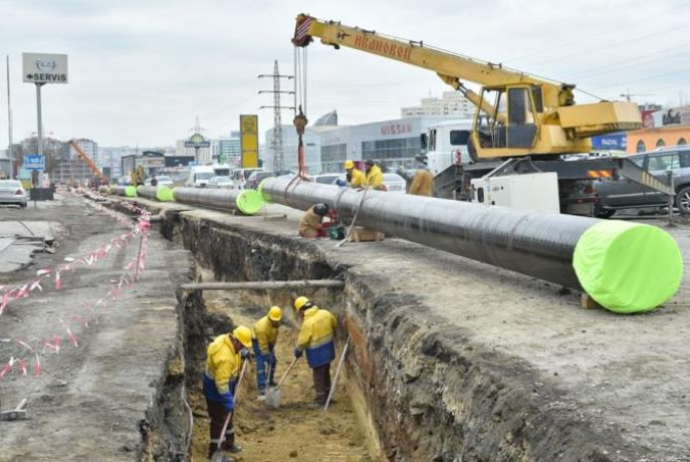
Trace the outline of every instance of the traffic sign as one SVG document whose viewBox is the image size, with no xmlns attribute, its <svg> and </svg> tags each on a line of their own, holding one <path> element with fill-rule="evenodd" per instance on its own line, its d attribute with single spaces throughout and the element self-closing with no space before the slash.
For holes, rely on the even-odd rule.
<svg viewBox="0 0 690 462">
<path fill-rule="evenodd" d="M 68 62 L 67 55 L 63 54 L 23 53 L 23 82 L 28 83 L 42 84 L 51 83 L 64 84 L 68 83 Z"/>
<path fill-rule="evenodd" d="M 24 159 L 24 168 L 28 170 L 44 170 L 44 156 L 40 155 L 26 155 Z"/>
</svg>

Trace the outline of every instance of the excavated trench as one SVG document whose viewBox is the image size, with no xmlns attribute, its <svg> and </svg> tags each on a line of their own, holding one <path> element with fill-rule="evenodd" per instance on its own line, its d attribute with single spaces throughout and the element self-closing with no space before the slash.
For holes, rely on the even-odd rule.
<svg viewBox="0 0 690 462">
<path fill-rule="evenodd" d="M 348 335 L 351 340 L 343 386 L 338 392 L 338 403 L 326 414 L 305 408 L 313 394 L 306 364 L 286 386 L 280 411 L 270 411 L 257 402 L 253 375 L 241 392 L 238 409 L 238 441 L 246 447 L 241 460 L 331 460 L 462 461 L 570 460 L 604 461 L 617 460 L 601 453 L 598 444 L 605 439 L 610 449 L 621 445 L 619 435 L 594 433 L 587 421 L 570 419 L 567 410 L 549 409 L 549 403 L 559 402 L 558 390 L 543 387 L 536 373 L 515 360 L 472 341 L 463 330 L 439 318 L 414 295 L 380 290 L 387 285 L 385 276 L 359 272 L 330 258 L 317 244 L 282 233 L 265 232 L 227 220 L 200 212 L 168 214 L 159 227 L 163 235 L 187 247 L 195 258 L 194 280 L 251 281 L 339 278 L 346 282 L 344 291 L 321 290 L 307 294 L 338 316 L 340 348 Z M 298 293 L 292 291 L 239 293 L 210 292 L 180 294 L 184 379 L 195 421 L 191 453 L 195 460 L 205 460 L 207 423 L 200 388 L 205 349 L 211 337 L 227 331 L 234 325 L 256 321 L 272 303 L 287 308 Z M 296 321 L 288 308 L 289 316 L 280 336 L 278 375 L 288 366 L 296 332 Z"/>
</svg>

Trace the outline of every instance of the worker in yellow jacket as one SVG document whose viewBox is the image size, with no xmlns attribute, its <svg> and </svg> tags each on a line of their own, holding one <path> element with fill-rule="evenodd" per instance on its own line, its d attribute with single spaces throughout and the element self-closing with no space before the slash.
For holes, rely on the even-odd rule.
<svg viewBox="0 0 690 462">
<path fill-rule="evenodd" d="M 267 382 L 272 386 L 276 385 L 274 378 L 277 362 L 275 354 L 275 347 L 282 318 L 282 312 L 281 308 L 277 306 L 273 306 L 269 310 L 267 314 L 254 324 L 252 331 L 252 344 L 256 361 L 257 387 L 259 394 L 259 400 L 265 400 Z"/>
<path fill-rule="evenodd" d="M 228 415 L 235 410 L 234 394 L 242 363 L 249 355 L 249 350 L 252 346 L 252 330 L 245 326 L 238 326 L 230 333 L 217 336 L 207 349 L 206 367 L 203 379 L 203 393 L 205 397 L 210 420 L 210 434 L 209 459 L 217 449 L 221 440 L 221 433 Z M 243 449 L 234 443 L 234 429 L 231 421 L 226 429 L 223 449 L 232 452 L 239 452 Z"/>
<path fill-rule="evenodd" d="M 424 168 L 420 168 L 415 174 L 412 181 L 410 188 L 409 194 L 414 195 L 422 196 L 426 196 L 430 197 L 433 196 L 434 182 L 434 178 L 432 173 L 428 170 Z"/>
<path fill-rule="evenodd" d="M 330 364 L 335 357 L 335 348 L 334 341 L 336 325 L 336 319 L 328 310 L 322 309 L 312 303 L 307 297 L 301 296 L 294 301 L 294 307 L 303 320 L 294 354 L 297 359 L 306 351 L 308 365 L 312 370 L 316 397 L 314 407 L 324 406 L 331 388 Z"/>
<path fill-rule="evenodd" d="M 375 164 L 373 160 L 369 159 L 365 162 L 366 170 L 366 186 L 373 189 L 378 190 L 382 189 L 383 183 L 383 175 L 381 170 L 379 166 Z"/>
<path fill-rule="evenodd" d="M 348 186 L 352 188 L 363 188 L 366 184 L 366 177 L 364 173 L 356 168 L 354 162 L 351 160 L 347 160 L 344 165 L 346 172 L 346 177 Z"/>
</svg>

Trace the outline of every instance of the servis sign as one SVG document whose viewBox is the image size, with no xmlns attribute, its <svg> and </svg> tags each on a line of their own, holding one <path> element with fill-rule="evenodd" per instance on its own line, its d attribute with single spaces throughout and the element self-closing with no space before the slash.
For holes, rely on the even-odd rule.
<svg viewBox="0 0 690 462">
<path fill-rule="evenodd" d="M 68 58 L 66 54 L 23 53 L 23 82 L 40 84 L 51 83 L 57 83 L 64 84 L 68 83 Z"/>
</svg>

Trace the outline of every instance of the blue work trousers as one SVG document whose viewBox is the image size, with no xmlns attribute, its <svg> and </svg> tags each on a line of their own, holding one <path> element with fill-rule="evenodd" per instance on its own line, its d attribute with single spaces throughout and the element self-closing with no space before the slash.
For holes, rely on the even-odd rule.
<svg viewBox="0 0 690 462">
<path fill-rule="evenodd" d="M 275 372 L 277 361 L 274 353 L 270 352 L 267 354 L 262 354 L 257 342 L 253 339 L 253 345 L 256 361 L 257 383 L 257 389 L 260 394 L 265 394 L 268 380 L 274 381 Z M 270 367 L 270 378 L 268 374 L 269 365 Z"/>
</svg>

